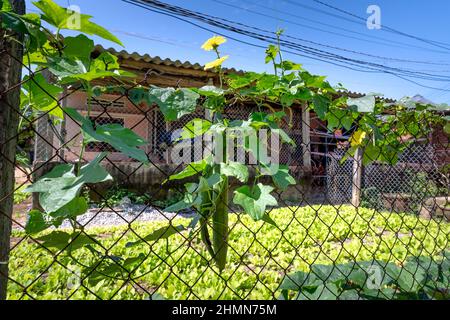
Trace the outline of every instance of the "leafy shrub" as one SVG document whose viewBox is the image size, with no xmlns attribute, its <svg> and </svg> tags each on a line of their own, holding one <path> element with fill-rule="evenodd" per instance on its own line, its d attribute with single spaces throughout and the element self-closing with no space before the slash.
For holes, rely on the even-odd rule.
<svg viewBox="0 0 450 320">
<path fill-rule="evenodd" d="M 435 197 L 444 194 L 448 194 L 448 188 L 440 187 L 438 185 L 434 180 L 430 178 L 427 172 L 421 171 L 417 172 L 417 171 L 408 169 L 404 171 L 402 179 L 396 185 L 393 181 L 385 182 L 383 186 L 377 187 L 369 187 L 363 189 L 361 200 L 361 205 L 364 207 L 379 210 L 385 209 L 383 205 L 382 196 L 383 193 L 399 193 L 409 195 L 408 205 L 410 213 L 418 213 L 422 203 L 428 198 Z M 402 196 L 400 198 L 407 198 Z"/>
<path fill-rule="evenodd" d="M 119 205 L 126 196 L 133 204 L 147 204 L 149 201 L 149 197 L 145 195 L 135 192 L 125 188 L 118 187 L 114 187 L 108 191 L 104 197 L 104 199 L 101 203 L 101 206 L 107 206 L 114 207 Z"/>
<path fill-rule="evenodd" d="M 379 188 L 375 187 L 369 187 L 371 188 L 367 188 L 363 189 L 361 200 L 361 206 L 365 207 L 366 208 L 370 208 L 374 209 L 379 210 L 382 208 L 381 192 L 380 192 Z"/>
<path fill-rule="evenodd" d="M 155 207 L 165 208 L 169 207 L 175 204 L 180 201 L 184 198 L 184 194 L 181 193 L 181 192 L 174 190 L 170 190 L 168 195 L 165 199 L 161 200 L 156 200 L 152 202 L 152 205 L 157 206 Z"/>
<path fill-rule="evenodd" d="M 429 257 L 410 258 L 402 266 L 377 260 L 360 262 L 353 262 L 336 265 L 313 265 L 309 273 L 300 271 L 286 276 L 280 287 L 282 291 L 281 299 L 316 300 L 355 300 L 378 299 L 403 300 L 432 299 L 450 299 L 450 251 L 446 251 L 440 260 L 436 260 Z"/>
<path fill-rule="evenodd" d="M 129 199 L 132 204 L 137 204 L 142 205 L 146 204 L 162 208 L 168 207 L 182 200 L 184 196 L 181 192 L 174 192 L 171 190 L 166 198 L 161 200 L 153 200 L 150 196 L 146 194 L 142 194 L 128 189 L 119 187 L 115 187 L 108 191 L 99 205 L 104 206 L 108 205 L 108 206 L 112 207 L 120 205 L 125 197 Z M 89 196 L 87 192 L 84 194 L 88 201 Z"/>
</svg>

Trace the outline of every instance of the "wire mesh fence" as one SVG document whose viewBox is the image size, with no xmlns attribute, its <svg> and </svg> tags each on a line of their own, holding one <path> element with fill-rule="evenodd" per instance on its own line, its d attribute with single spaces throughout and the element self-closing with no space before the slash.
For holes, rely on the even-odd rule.
<svg viewBox="0 0 450 320">
<path fill-rule="evenodd" d="M 382 210 L 388 210 L 395 206 L 397 211 L 408 212 L 415 214 L 420 214 L 421 204 L 429 198 L 445 196 L 448 183 L 445 174 L 439 168 L 431 141 L 421 141 L 411 145 L 400 155 L 398 163 L 394 165 L 388 165 L 381 163 L 373 163 L 364 167 L 362 193 L 362 200 L 367 207 Z M 328 182 L 328 192 L 330 200 L 334 203 L 347 203 L 351 201 L 352 193 L 352 176 L 353 160 L 349 159 L 341 162 L 347 150 L 341 149 L 330 154 L 327 176 Z"/>
<path fill-rule="evenodd" d="M 228 235 L 225 242 L 229 252 L 226 268 L 219 270 L 201 240 L 193 236 L 202 232 L 202 225 L 190 223 L 199 213 L 193 208 L 172 212 L 164 210 L 184 196 L 183 185 L 165 180 L 185 167 L 172 160 L 180 131 L 191 119 L 208 117 L 208 113 L 198 111 L 168 124 L 157 106 L 136 102 L 131 89 L 148 86 L 145 80 L 125 85 L 111 81 L 111 92 L 88 99 L 81 88 L 69 88 L 59 96 L 54 107 L 31 118 L 18 106 L 8 106 L 18 112 L 25 123 L 9 140 L 19 139 L 23 132 L 32 130 L 34 154 L 31 173 L 13 158 L 1 154 L 2 160 L 15 163 L 16 183 L 14 192 L 7 195 L 0 202 L 15 200 L 13 214 L 7 217 L 13 228 L 9 241 L 9 264 L 8 299 L 335 299 L 448 299 L 450 286 L 448 173 L 445 168 L 446 162 L 435 160 L 436 147 L 448 153 L 448 145 L 436 145 L 432 139 L 414 144 L 405 151 L 396 165 L 376 163 L 364 167 L 360 206 L 351 205 L 354 186 L 353 160 L 340 161 L 346 150 L 346 138 L 319 128 L 318 119 L 310 122 L 303 115 L 305 106 L 294 106 L 292 115 L 284 117 L 282 126 L 295 141 L 297 146 L 284 146 L 272 151 L 279 154 L 279 163 L 288 166 L 296 182 L 284 191 L 276 191 L 278 206 L 265 210 L 276 225 L 252 221 L 239 207 L 227 202 L 230 211 Z M 72 220 L 64 219 L 48 230 L 37 233 L 25 232 L 31 217 L 41 206 L 42 198 L 22 192 L 23 188 L 37 181 L 59 164 L 90 163 L 102 152 L 108 152 L 100 164 L 114 177 L 113 181 L 85 184 L 80 192 L 88 204 L 87 211 Z M 82 123 L 65 112 L 63 120 L 56 121 L 48 115 L 54 110 L 67 105 L 90 119 L 94 127 L 107 124 L 125 126 L 148 141 L 142 146 L 150 165 L 130 159 L 108 143 L 90 142 L 80 157 Z M 225 117 L 230 120 L 246 120 L 255 109 L 251 104 L 226 108 Z M 35 83 L 46 72 L 29 70 L 24 66 L 29 76 L 0 94 Z M 202 158 L 209 144 L 198 138 L 183 142 L 193 146 L 200 140 L 200 148 L 193 148 L 188 161 Z M 231 185 L 230 194 L 240 185 L 237 181 Z"/>
</svg>

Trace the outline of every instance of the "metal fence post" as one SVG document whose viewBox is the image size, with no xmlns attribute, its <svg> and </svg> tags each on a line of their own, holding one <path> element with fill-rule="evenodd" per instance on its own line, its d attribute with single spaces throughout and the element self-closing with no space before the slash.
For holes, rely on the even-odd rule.
<svg viewBox="0 0 450 320">
<path fill-rule="evenodd" d="M 10 245 L 10 237 L 12 225 L 13 198 L 15 179 L 14 180 L 15 157 L 17 142 L 17 131 L 19 119 L 19 115 L 18 111 L 20 103 L 20 86 L 8 90 L 21 81 L 22 66 L 21 65 L 23 50 L 21 43 L 23 42 L 23 35 L 15 35 L 13 39 L 5 39 L 9 32 L 4 29 L 0 29 L 0 92 L 5 92 L 0 97 L 0 200 L 0 240 L 0 300 L 5 300 L 7 296 L 8 268 Z M 19 14 L 25 14 L 25 4 L 24 0 L 12 0 L 12 5 L 15 12 Z"/>
</svg>

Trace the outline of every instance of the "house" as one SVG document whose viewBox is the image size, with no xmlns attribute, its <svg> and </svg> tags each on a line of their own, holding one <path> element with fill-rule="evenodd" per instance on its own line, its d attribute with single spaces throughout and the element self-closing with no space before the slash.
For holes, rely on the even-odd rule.
<svg viewBox="0 0 450 320">
<path fill-rule="evenodd" d="M 178 121 L 167 124 L 156 106 L 135 105 L 128 96 L 121 93 L 102 94 L 90 102 L 90 115 L 96 124 L 117 123 L 131 129 L 150 142 L 144 149 L 153 163 L 164 164 L 170 164 L 167 147 L 170 141 L 167 135 L 176 130 L 182 128 L 184 124 L 194 117 L 203 117 L 204 115 L 198 112 L 192 115 L 187 115 Z M 137 77 L 126 85 L 131 86 L 137 83 L 147 86 L 153 85 L 163 87 L 199 87 L 219 84 L 218 73 L 211 71 L 205 71 L 200 64 L 194 63 L 177 61 L 122 51 L 118 52 L 113 49 L 106 49 L 117 56 L 123 69 L 134 73 Z M 55 157 L 56 153 L 66 161 L 77 161 L 81 142 L 78 125 L 69 118 L 56 131 L 46 128 L 47 121 L 43 120 L 38 125 L 40 135 L 36 144 L 36 155 L 37 161 L 46 161 Z M 318 120 L 313 113 L 304 113 L 304 106 L 298 106 L 293 115 L 293 127 L 284 126 L 298 145 L 297 150 L 284 149 L 280 158 L 283 163 L 302 166 L 309 160 L 303 161 L 303 155 L 309 156 L 311 144 L 302 146 L 302 136 L 307 136 L 311 143 L 320 143 L 323 137 L 325 125 Z M 87 114 L 87 95 L 83 91 L 69 89 L 62 101 L 62 105 L 74 108 L 83 114 Z M 86 149 L 84 156 L 85 160 L 91 160 L 101 151 L 107 151 L 111 152 L 109 159 L 116 162 L 128 162 L 133 161 L 120 153 L 116 152 L 107 145 L 100 143 L 90 143 Z M 257 109 L 249 106 L 234 110 L 228 110 L 226 116 L 230 119 L 247 119 L 249 114 Z M 233 69 L 223 69 L 225 74 L 243 72 Z M 112 80 L 100 80 L 97 84 L 112 85 Z M 101 46 L 97 46 L 93 54 L 97 55 L 104 50 Z M 55 147 L 64 144 L 65 149 L 57 151 Z M 309 128 L 302 128 L 302 123 L 309 123 Z M 320 146 L 315 146 L 314 151 L 319 152 Z M 54 146 L 48 145 L 51 140 Z M 317 129 L 318 135 L 313 134 Z"/>
<path fill-rule="evenodd" d="M 123 92 L 111 92 L 95 98 L 90 104 L 92 120 L 97 124 L 117 123 L 131 129 L 149 142 L 144 148 L 152 164 L 149 168 L 143 166 L 103 143 L 89 143 L 83 156 L 86 161 L 92 160 L 100 151 L 109 151 L 109 170 L 121 183 L 137 188 L 152 186 L 160 189 L 160 184 L 176 167 L 170 158 L 171 143 L 173 139 L 170 135 L 180 129 L 191 119 L 205 116 L 200 110 L 192 115 L 185 115 L 178 121 L 166 123 L 157 106 L 137 105 Z M 310 181 L 310 188 L 302 184 L 303 189 L 308 189 L 311 194 L 323 194 L 325 189 L 320 189 L 326 184 L 327 168 L 330 153 L 344 146 L 351 133 L 339 131 L 334 133 L 328 132 L 326 124 L 318 119 L 314 112 L 306 110 L 306 105 L 296 105 L 293 109 L 291 128 L 286 123 L 283 127 L 296 143 L 298 147 L 283 146 L 280 151 L 280 163 L 288 165 L 297 179 Z M 106 50 L 117 56 L 123 69 L 134 73 L 137 77 L 128 81 L 127 86 L 132 87 L 138 84 L 145 86 L 153 85 L 163 87 L 199 87 L 219 84 L 218 73 L 211 71 L 204 71 L 202 64 L 177 61 L 122 51 L 118 52 L 113 49 L 106 49 L 97 45 L 93 55 L 99 55 L 102 51 Z M 81 139 L 79 125 L 69 119 L 54 129 L 48 119 L 42 118 L 38 123 L 35 153 L 36 160 L 35 166 L 43 165 L 38 175 L 48 171 L 48 162 L 78 161 Z M 85 92 L 68 88 L 61 105 L 76 108 L 82 115 L 87 113 L 87 97 Z M 249 114 L 257 109 L 249 105 L 227 111 L 225 116 L 230 119 L 247 119 Z M 98 81 L 98 84 L 107 85 L 116 84 L 110 79 Z M 224 74 L 239 73 L 243 72 L 233 69 L 224 69 Z M 363 94 L 350 93 L 353 98 Z"/>
</svg>

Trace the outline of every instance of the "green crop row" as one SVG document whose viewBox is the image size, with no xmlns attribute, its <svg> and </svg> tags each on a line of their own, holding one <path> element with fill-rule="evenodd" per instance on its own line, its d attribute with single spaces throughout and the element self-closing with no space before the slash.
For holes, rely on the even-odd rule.
<svg viewBox="0 0 450 320">
<path fill-rule="evenodd" d="M 254 221 L 248 215 L 234 214 L 230 217 L 231 232 L 228 241 L 230 247 L 227 266 L 221 273 L 214 265 L 203 244 L 187 230 L 173 236 L 127 246 L 131 242 L 136 241 L 168 225 L 169 221 L 131 223 L 131 226 L 86 228 L 85 232 L 96 239 L 95 251 L 104 253 L 102 259 L 92 253 L 93 249 L 89 246 L 73 252 L 71 256 L 53 247 L 43 248 L 41 242 L 29 237 L 21 241 L 25 233 L 14 231 L 10 263 L 9 299 L 59 299 L 63 298 L 80 299 L 144 299 L 154 292 L 168 299 L 277 299 L 281 292 L 280 286 L 287 274 L 300 271 L 309 272 L 312 265 L 326 265 L 373 260 L 388 261 L 401 265 L 408 257 L 427 256 L 433 257 L 449 248 L 450 224 L 440 221 L 424 220 L 411 215 L 389 213 L 348 206 L 314 206 L 298 208 L 289 207 L 272 210 L 270 215 L 278 227 Z M 177 218 L 169 222 L 174 226 L 188 226 L 189 219 Z"/>
</svg>

